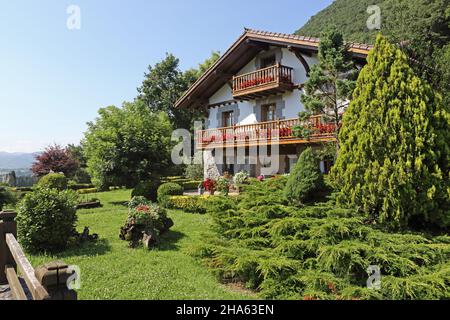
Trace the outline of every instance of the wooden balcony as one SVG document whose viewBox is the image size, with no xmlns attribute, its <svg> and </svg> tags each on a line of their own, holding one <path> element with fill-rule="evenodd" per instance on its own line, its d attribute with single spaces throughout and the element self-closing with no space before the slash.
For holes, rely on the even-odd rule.
<svg viewBox="0 0 450 320">
<path fill-rule="evenodd" d="M 280 144 L 278 145 L 295 144 L 311 144 L 315 143 L 335 141 L 334 133 L 335 129 L 335 125 L 331 123 L 327 123 L 321 115 L 311 116 L 308 120 L 304 121 L 297 118 L 292 119 L 264 122 L 253 124 L 204 130 L 197 132 L 196 141 L 198 149 L 213 149 L 218 148 L 241 147 Z M 306 138 L 299 138 L 294 133 L 294 127 L 301 126 L 310 130 L 311 134 Z"/>
<path fill-rule="evenodd" d="M 233 77 L 233 97 L 243 100 L 249 100 L 261 98 L 276 94 L 280 94 L 294 89 L 293 78 L 293 68 L 288 67 L 277 64 L 277 65 L 262 69 L 249 73 Z"/>
</svg>

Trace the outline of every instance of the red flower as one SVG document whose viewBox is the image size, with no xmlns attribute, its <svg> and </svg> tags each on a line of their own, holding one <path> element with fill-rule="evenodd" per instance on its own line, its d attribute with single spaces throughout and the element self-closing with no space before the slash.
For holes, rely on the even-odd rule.
<svg viewBox="0 0 450 320">
<path fill-rule="evenodd" d="M 135 210 L 138 212 L 148 212 L 150 211 L 150 207 L 146 205 L 139 205 Z"/>
<path fill-rule="evenodd" d="M 215 191 L 217 183 L 215 183 L 217 182 L 211 179 L 206 179 L 203 183 L 203 185 L 206 191 Z"/>
<path fill-rule="evenodd" d="M 316 300 L 314 297 L 310 296 L 305 296 L 304 299 L 306 301 L 312 301 Z"/>
<path fill-rule="evenodd" d="M 330 282 L 328 284 L 328 288 L 332 293 L 336 294 L 337 290 L 336 289 L 336 285 L 335 287 L 334 283 Z"/>
</svg>

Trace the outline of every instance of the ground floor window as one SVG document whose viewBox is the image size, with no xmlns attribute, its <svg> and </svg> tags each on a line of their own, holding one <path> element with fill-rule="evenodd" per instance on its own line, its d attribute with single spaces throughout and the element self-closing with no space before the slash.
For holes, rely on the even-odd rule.
<svg viewBox="0 0 450 320">
<path fill-rule="evenodd" d="M 291 173 L 296 164 L 298 160 L 298 157 L 295 155 L 289 155 L 287 156 L 286 173 Z"/>
<path fill-rule="evenodd" d="M 322 173 L 327 174 L 329 174 L 334 164 L 334 161 L 332 160 L 323 160 L 325 161 L 321 161 L 321 165 L 320 165 Z"/>
</svg>

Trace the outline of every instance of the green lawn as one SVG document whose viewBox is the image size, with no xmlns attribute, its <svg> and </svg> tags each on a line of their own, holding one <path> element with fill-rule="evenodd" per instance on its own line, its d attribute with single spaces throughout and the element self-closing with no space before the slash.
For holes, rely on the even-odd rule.
<svg viewBox="0 0 450 320">
<path fill-rule="evenodd" d="M 78 265 L 81 269 L 81 282 L 82 289 L 78 290 L 79 298 L 92 300 L 101 299 L 149 299 L 153 300 L 180 299 L 219 299 L 247 299 L 256 297 L 243 291 L 233 291 L 229 288 L 219 283 L 211 273 L 195 259 L 189 256 L 187 252 L 191 245 L 202 241 L 201 233 L 209 224 L 208 216 L 187 214 L 179 211 L 170 211 L 169 216 L 174 220 L 175 225 L 169 233 L 164 236 L 162 245 L 158 250 L 150 251 L 142 249 L 129 249 L 127 242 L 119 240 L 119 230 L 126 220 L 127 209 L 124 203 L 130 198 L 130 191 L 120 190 L 94 195 L 102 201 L 104 207 L 99 209 L 78 211 L 78 228 L 80 232 L 85 226 L 89 226 L 92 233 L 98 233 L 100 238 L 96 243 L 88 243 L 77 249 L 71 249 L 61 254 L 55 256 L 35 255 L 28 255 L 34 267 L 53 260 L 62 260 L 69 264 Z"/>
</svg>

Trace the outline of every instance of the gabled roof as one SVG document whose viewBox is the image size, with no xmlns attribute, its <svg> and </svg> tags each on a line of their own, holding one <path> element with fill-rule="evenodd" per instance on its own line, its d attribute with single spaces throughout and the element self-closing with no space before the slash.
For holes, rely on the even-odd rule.
<svg viewBox="0 0 450 320">
<path fill-rule="evenodd" d="M 256 56 L 261 51 L 265 49 L 269 46 L 289 47 L 304 53 L 318 52 L 320 38 L 307 37 L 296 35 L 270 32 L 254 30 L 246 28 L 244 33 L 238 39 L 222 56 L 216 63 L 212 66 L 190 87 L 176 103 L 175 106 L 188 108 L 194 106 L 203 106 L 208 104 L 208 99 Z M 355 59 L 365 59 L 369 52 L 374 47 L 370 45 L 357 43 L 349 43 L 349 50 L 353 55 Z"/>
</svg>

